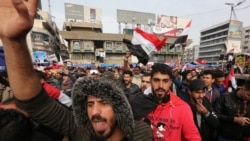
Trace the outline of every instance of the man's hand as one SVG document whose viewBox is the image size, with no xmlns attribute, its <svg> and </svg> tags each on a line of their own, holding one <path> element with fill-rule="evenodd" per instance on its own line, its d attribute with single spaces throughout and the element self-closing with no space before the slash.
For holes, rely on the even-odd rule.
<svg viewBox="0 0 250 141">
<path fill-rule="evenodd" d="M 125 55 L 125 59 L 126 57 L 127 59 L 131 56 L 131 52 L 129 51 L 127 51 Z"/>
<path fill-rule="evenodd" d="M 196 106 L 198 113 L 199 111 L 202 115 L 206 115 L 208 112 L 207 108 L 204 106 L 203 105 L 201 102 L 197 102 Z"/>
<path fill-rule="evenodd" d="M 26 38 L 26 34 L 29 32 L 33 25 L 35 15 L 36 15 L 38 0 L 0 0 L 0 22 L 1 20 L 0 29 L 0 38 L 5 39 L 20 39 L 20 37 L 24 38 L 25 39 Z"/>
<path fill-rule="evenodd" d="M 250 119 L 247 117 L 234 117 L 234 122 L 235 122 L 242 126 L 246 126 L 250 125 Z"/>
</svg>

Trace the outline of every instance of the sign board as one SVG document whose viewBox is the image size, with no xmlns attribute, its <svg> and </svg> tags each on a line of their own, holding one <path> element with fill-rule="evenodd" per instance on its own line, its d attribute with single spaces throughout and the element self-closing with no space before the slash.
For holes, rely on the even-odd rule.
<svg viewBox="0 0 250 141">
<path fill-rule="evenodd" d="M 157 15 L 157 20 L 156 24 L 153 28 L 153 32 L 156 34 L 160 34 L 166 36 L 171 36 L 175 37 L 179 36 L 184 29 L 191 20 L 191 19 L 181 17 L 173 16 L 161 15 Z"/>
<path fill-rule="evenodd" d="M 45 63 L 49 63 L 48 57 L 47 56 L 47 52 L 45 51 L 34 51 L 33 54 L 33 59 L 34 57 L 33 62 L 39 64 Z"/>
<path fill-rule="evenodd" d="M 120 23 L 137 24 L 145 25 L 149 25 L 149 24 L 153 25 L 155 22 L 156 17 L 155 14 L 151 13 L 147 13 L 143 12 L 133 11 L 123 10 L 117 9 L 117 22 Z"/>
<path fill-rule="evenodd" d="M 48 55 L 48 59 L 50 62 L 55 61 L 59 62 L 58 61 L 58 60 L 55 54 L 51 54 L 53 55 Z"/>
<path fill-rule="evenodd" d="M 83 5 L 72 4 L 70 3 L 66 3 L 64 4 L 65 8 L 65 17 L 67 21 L 67 19 L 82 20 L 83 22 L 84 18 L 84 14 Z"/>
</svg>

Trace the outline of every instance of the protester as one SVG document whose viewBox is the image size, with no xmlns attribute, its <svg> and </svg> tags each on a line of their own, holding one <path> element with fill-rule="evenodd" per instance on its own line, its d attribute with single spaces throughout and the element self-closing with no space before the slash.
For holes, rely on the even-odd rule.
<svg viewBox="0 0 250 141">
<path fill-rule="evenodd" d="M 206 98 L 209 100 L 213 107 L 215 101 L 220 97 L 220 93 L 213 85 L 213 84 L 215 80 L 214 76 L 214 72 L 211 70 L 205 70 L 203 73 L 203 80 L 205 84 L 207 89 L 205 93 Z"/>
<path fill-rule="evenodd" d="M 197 128 L 194 122 L 192 112 L 188 104 L 182 100 L 170 91 L 170 87 L 172 83 L 172 72 L 170 67 L 165 64 L 155 64 L 152 66 L 151 77 L 151 87 L 152 87 L 150 95 L 138 94 L 130 97 L 129 100 L 131 104 L 133 112 L 135 119 L 147 122 L 151 126 L 154 139 L 156 141 L 168 140 L 173 141 L 184 141 L 182 140 L 191 141 L 201 141 L 201 139 Z"/>
<path fill-rule="evenodd" d="M 194 119 L 196 125 L 199 130 L 200 134 L 202 138 L 202 141 L 215 141 L 217 136 L 216 135 L 216 130 L 219 125 L 219 120 L 217 116 L 213 111 L 212 108 L 212 106 L 205 96 L 205 93 L 206 87 L 203 81 L 199 79 L 195 79 L 190 82 L 189 89 L 190 98 L 189 102 L 188 102 L 191 108 L 193 113 Z"/>
<path fill-rule="evenodd" d="M 226 93 L 226 89 L 224 85 L 225 77 L 225 76 L 224 72 L 218 69 L 214 71 L 214 76 L 215 80 L 213 84 L 214 88 L 218 89 L 220 93 L 221 94 L 222 94 Z"/>
<path fill-rule="evenodd" d="M 134 124 L 132 112 L 128 102 L 122 90 L 112 85 L 112 82 L 108 81 L 91 78 L 86 78 L 78 80 L 75 85 L 73 91 L 73 108 L 75 119 L 70 111 L 61 105 L 49 98 L 46 92 L 42 87 L 33 69 L 33 66 L 26 41 L 26 35 L 32 27 L 37 8 L 38 0 L 21 1 L 11 0 L 0 1 L 0 20 L 3 21 L 0 25 L 0 37 L 2 40 L 4 47 L 6 62 L 8 70 L 10 85 L 15 96 L 18 107 L 19 107 L 27 112 L 33 117 L 42 123 L 63 135 L 68 135 L 73 140 L 80 140 L 84 141 L 93 140 L 106 140 L 110 141 L 125 140 L 134 140 L 151 141 L 152 139 L 150 128 L 145 123 L 137 122 Z M 26 83 L 22 83 L 24 79 Z"/>
<path fill-rule="evenodd" d="M 250 110 L 249 112 L 250 103 L 249 105 L 250 99 L 250 80 L 247 80 L 243 86 L 243 87 L 231 93 L 222 95 L 215 104 L 214 109 L 220 121 L 220 126 L 218 130 L 219 132 L 219 136 L 218 141 L 239 141 L 243 140 L 248 137 L 250 137 Z"/>
<path fill-rule="evenodd" d="M 144 73 L 142 77 L 141 78 L 141 90 L 143 93 L 146 89 L 150 88 L 151 84 L 150 85 L 151 74 L 149 73 Z"/>
<path fill-rule="evenodd" d="M 141 78 L 143 75 L 142 73 L 141 75 L 141 70 L 140 65 L 139 67 L 138 65 L 134 67 L 133 70 L 133 78 L 132 83 L 134 83 L 138 85 L 139 86 L 141 86 Z"/>
<path fill-rule="evenodd" d="M 125 70 L 123 73 L 123 79 L 122 88 L 126 96 L 129 97 L 129 96 L 137 93 L 140 92 L 140 89 L 138 85 L 133 83 L 132 82 L 133 78 L 133 74 L 132 71 L 128 70 Z"/>
<path fill-rule="evenodd" d="M 182 71 L 183 80 L 181 81 L 176 77 L 178 73 L 179 72 L 175 72 L 174 75 L 173 82 L 175 85 L 177 92 L 177 96 L 179 96 L 182 100 L 187 101 L 189 100 L 188 87 L 189 84 L 192 79 L 192 74 L 191 76 L 192 71 L 191 70 L 187 70 L 183 72 Z"/>
</svg>

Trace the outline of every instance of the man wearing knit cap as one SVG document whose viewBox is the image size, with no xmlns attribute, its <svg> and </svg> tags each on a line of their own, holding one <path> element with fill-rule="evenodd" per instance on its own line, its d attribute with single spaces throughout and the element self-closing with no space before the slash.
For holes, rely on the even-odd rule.
<svg viewBox="0 0 250 141">
<path fill-rule="evenodd" d="M 195 79 L 190 82 L 189 89 L 188 91 L 190 95 L 190 98 L 188 102 L 192 110 L 194 118 L 195 123 L 197 127 L 198 128 L 202 138 L 202 141 L 215 141 L 216 139 L 216 129 L 218 128 L 219 124 L 219 120 L 216 114 L 213 112 L 212 107 L 212 106 L 208 100 L 205 96 L 206 85 L 205 85 L 204 81 L 203 81 L 199 79 Z"/>
<path fill-rule="evenodd" d="M 132 112 L 129 104 L 124 94 L 120 88 L 112 85 L 112 81 L 104 78 L 99 79 L 89 78 L 83 78 L 78 80 L 73 88 L 72 96 L 73 100 L 72 106 L 73 110 L 73 113 L 61 105 L 49 98 L 45 91 L 42 87 L 37 76 L 34 72 L 26 41 L 26 36 L 30 29 L 32 28 L 37 9 L 38 0 L 31 0 L 27 1 L 17 0 L 8 0 L 4 1 L 0 1 L 0 19 L 2 22 L 0 25 L 0 37 L 3 41 L 6 63 L 8 70 L 9 79 L 12 90 L 15 95 L 17 105 L 22 109 L 29 113 L 33 118 L 63 135 L 67 135 L 74 141 L 152 141 L 151 130 L 147 124 L 140 122 L 134 122 Z"/>
</svg>

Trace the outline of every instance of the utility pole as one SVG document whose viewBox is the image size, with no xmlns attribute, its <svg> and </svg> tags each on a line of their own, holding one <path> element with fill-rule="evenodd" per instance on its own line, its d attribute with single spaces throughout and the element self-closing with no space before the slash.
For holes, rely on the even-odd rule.
<svg viewBox="0 0 250 141">
<path fill-rule="evenodd" d="M 225 5 L 227 5 L 231 7 L 230 17 L 229 19 L 231 22 L 232 16 L 234 13 L 234 18 L 237 18 L 234 8 L 238 7 L 239 6 L 247 0 L 243 0 L 241 1 L 236 4 L 232 3 L 225 3 Z"/>
<path fill-rule="evenodd" d="M 50 0 L 48 0 L 48 2 L 49 14 L 51 17 L 51 7 Z"/>
</svg>

